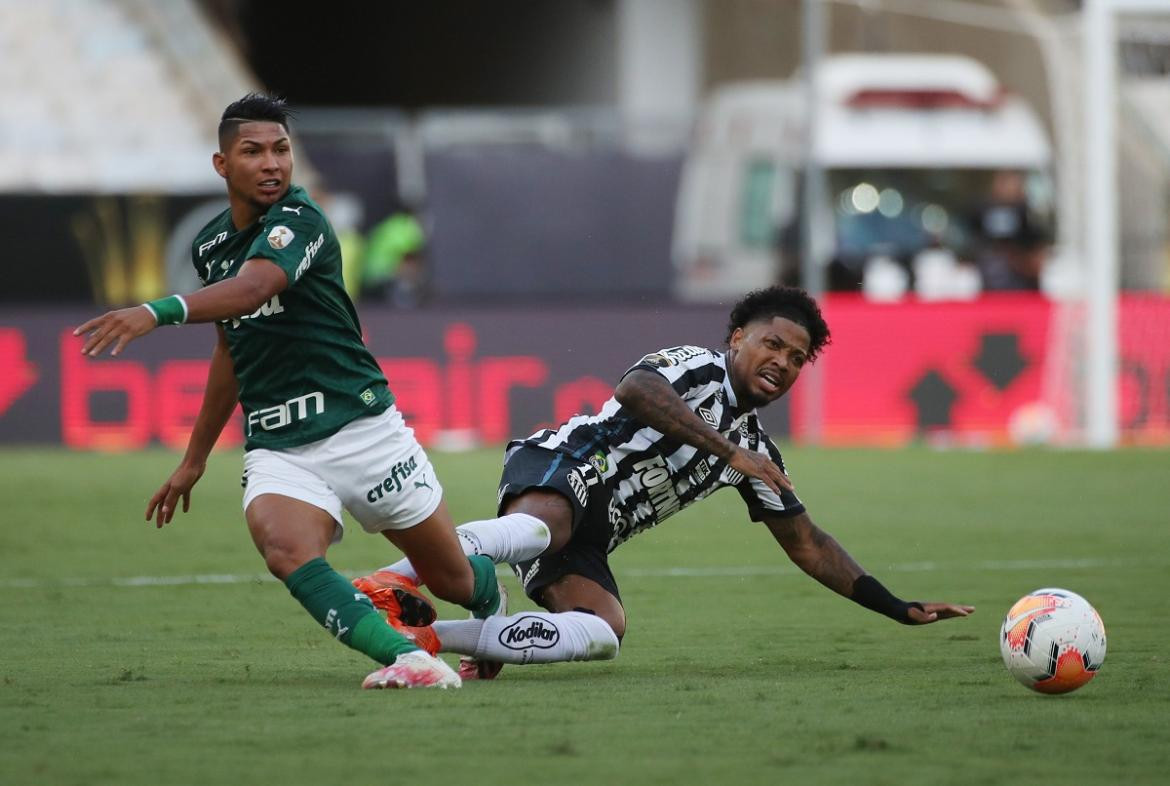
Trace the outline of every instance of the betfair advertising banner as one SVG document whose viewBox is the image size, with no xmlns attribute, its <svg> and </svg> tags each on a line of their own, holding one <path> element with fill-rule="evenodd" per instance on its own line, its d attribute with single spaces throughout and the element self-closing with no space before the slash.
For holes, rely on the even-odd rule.
<svg viewBox="0 0 1170 786">
<path fill-rule="evenodd" d="M 855 296 L 828 297 L 823 307 L 834 341 L 788 396 L 761 413 L 766 427 L 779 438 L 813 438 L 828 444 L 900 445 L 920 438 L 976 447 L 1074 439 L 1083 395 L 1083 316 L 1075 306 L 1055 305 L 1037 296 L 1007 295 L 965 303 L 872 304 Z M 360 312 L 367 343 L 385 372 L 402 410 L 424 444 L 441 447 L 500 443 L 580 413 L 596 413 L 628 366 L 657 349 L 687 344 L 723 349 L 728 307 L 663 307 L 545 309 L 529 308 Z M 72 328 L 93 314 L 94 309 L 0 308 L 0 444 L 61 444 L 80 449 L 128 450 L 154 444 L 183 447 L 199 407 L 215 334 L 207 324 L 163 328 L 134 343 L 118 358 L 83 358 Z M 1170 443 L 1170 298 L 1127 295 L 1120 307 L 1122 430 L 1127 443 Z M 239 415 L 224 433 L 223 447 L 242 443 Z"/>
</svg>

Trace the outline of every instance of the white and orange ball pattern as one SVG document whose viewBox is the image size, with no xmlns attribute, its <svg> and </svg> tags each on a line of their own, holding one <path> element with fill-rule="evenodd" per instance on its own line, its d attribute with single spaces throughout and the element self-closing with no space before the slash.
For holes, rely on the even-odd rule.
<svg viewBox="0 0 1170 786">
<path fill-rule="evenodd" d="M 1081 687 L 1094 677 L 1102 664 L 1106 653 L 1106 638 L 1104 626 L 1098 613 L 1082 596 L 1068 590 L 1057 588 L 1043 588 L 1030 593 L 1019 599 L 1009 610 L 1001 628 L 1000 644 L 1002 657 L 1009 672 L 1022 684 L 1038 692 L 1050 694 L 1066 693 Z"/>
</svg>

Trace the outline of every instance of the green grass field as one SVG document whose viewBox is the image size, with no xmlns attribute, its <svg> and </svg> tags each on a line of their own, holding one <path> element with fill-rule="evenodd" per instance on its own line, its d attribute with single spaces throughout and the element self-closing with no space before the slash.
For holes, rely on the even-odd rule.
<svg viewBox="0 0 1170 786">
<path fill-rule="evenodd" d="M 558 784 L 753 783 L 838 784 L 1165 783 L 1170 766 L 1170 526 L 1170 454 L 1163 452 L 896 452 L 789 449 L 785 454 L 810 513 L 867 568 L 903 597 L 973 603 L 975 616 L 920 628 L 903 627 L 842 600 L 795 570 L 761 526 L 748 522 L 738 496 L 727 490 L 626 544 L 613 558 L 631 625 L 617 661 L 506 668 L 496 682 L 467 684 L 461 691 L 362 692 L 357 686 L 373 665 L 334 642 L 303 613 L 280 584 L 264 578 L 239 513 L 239 455 L 218 454 L 196 491 L 191 512 L 160 532 L 141 519 L 146 501 L 177 460 L 174 454 L 91 455 L 42 450 L 0 452 L 0 646 L 0 784 Z M 1109 652 L 1102 673 L 1081 691 L 1057 698 L 1032 694 L 1003 670 L 996 641 L 1002 614 L 1025 591 L 1052 585 L 1075 589 L 1095 604 L 1109 628 Z M 434 456 L 454 514 L 461 520 L 491 516 L 500 457 L 493 451 Z M 338 569 L 357 575 L 396 557 L 386 542 L 352 527 L 329 557 Z M 532 607 L 509 576 L 515 609 Z"/>
</svg>

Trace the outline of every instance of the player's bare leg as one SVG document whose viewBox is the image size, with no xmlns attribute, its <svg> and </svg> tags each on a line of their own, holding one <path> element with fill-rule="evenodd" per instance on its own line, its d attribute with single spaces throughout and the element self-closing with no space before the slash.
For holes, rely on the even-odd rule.
<svg viewBox="0 0 1170 786">
<path fill-rule="evenodd" d="M 336 522 L 327 511 L 303 501 L 276 494 L 261 494 L 250 503 L 246 511 L 247 524 L 255 546 L 264 559 L 269 570 L 276 578 L 284 581 L 299 567 L 312 559 L 324 557 L 334 534 Z"/>
<path fill-rule="evenodd" d="M 466 604 L 473 595 L 475 582 L 473 570 L 462 550 L 455 532 L 455 526 L 444 500 L 433 513 L 417 525 L 402 530 L 388 529 L 381 533 L 410 560 L 420 584 L 425 584 L 436 597 L 456 604 Z"/>
<path fill-rule="evenodd" d="M 353 585 L 369 596 L 376 607 L 387 612 L 388 617 L 396 628 L 425 626 L 434 620 L 434 608 L 418 589 L 419 584 L 426 584 L 437 597 L 463 606 L 480 618 L 497 612 L 502 591 L 496 579 L 494 562 L 486 556 L 465 553 L 445 503 L 441 501 L 435 511 L 424 520 L 408 528 L 382 530 L 383 535 L 406 555 L 401 561 L 354 580 Z"/>
<path fill-rule="evenodd" d="M 251 536 L 271 572 L 285 583 L 291 593 L 313 618 L 343 643 L 367 655 L 385 666 L 367 678 L 362 687 L 459 687 L 461 680 L 445 663 L 419 649 L 415 643 L 395 630 L 377 613 L 368 597 L 354 589 L 351 583 L 331 568 L 324 556 L 338 524 L 329 513 L 311 504 L 278 494 L 261 494 L 251 501 L 245 513 Z"/>
<path fill-rule="evenodd" d="M 495 519 L 467 523 L 456 528 L 443 501 L 432 515 L 419 524 L 404 530 L 387 530 L 382 533 L 407 556 L 402 559 L 354 582 L 355 586 L 370 594 L 376 605 L 393 616 L 392 598 L 387 593 L 416 591 L 418 585 L 425 584 L 438 597 L 464 606 L 480 619 L 500 611 L 503 588 L 495 579 L 494 565 L 504 562 L 517 562 L 533 558 L 546 550 L 550 541 L 549 528 L 540 518 L 522 513 L 508 513 Z M 408 626 L 426 625 L 431 619 L 413 621 L 403 618 Z M 454 556 L 461 553 L 466 556 L 462 560 Z"/>
<path fill-rule="evenodd" d="M 469 522 L 454 528 L 454 534 L 463 553 L 469 557 L 478 555 L 488 557 L 495 564 L 523 562 L 544 553 L 553 539 L 548 525 L 539 514 L 529 514 L 525 510 L 510 510 L 494 519 Z M 405 558 L 378 571 L 397 574 L 417 583 L 429 586 L 435 594 L 449 600 L 432 581 L 448 580 L 453 565 L 439 566 L 440 571 L 434 577 L 424 577 L 411 552 Z M 451 530 L 449 515 L 444 504 L 435 514 L 446 513 L 446 529 Z M 385 535 L 393 541 L 395 537 L 388 531 Z M 420 559 L 425 558 L 425 552 L 419 552 Z M 567 528 L 571 519 L 564 522 Z M 404 552 L 406 548 L 396 543 Z"/>
<path fill-rule="evenodd" d="M 542 521 L 549 529 L 549 541 L 544 553 L 554 553 L 564 548 L 572 535 L 573 509 L 570 504 L 560 492 L 542 489 L 531 489 L 509 500 L 504 513 L 524 513 Z M 511 560 L 515 562 L 524 560 Z"/>
<path fill-rule="evenodd" d="M 581 575 L 567 575 L 547 586 L 542 593 L 540 603 L 548 611 L 556 613 L 574 611 L 585 611 L 593 614 L 605 621 L 619 640 L 624 637 L 626 629 L 626 617 L 623 606 L 617 599 L 598 583 Z"/>
</svg>

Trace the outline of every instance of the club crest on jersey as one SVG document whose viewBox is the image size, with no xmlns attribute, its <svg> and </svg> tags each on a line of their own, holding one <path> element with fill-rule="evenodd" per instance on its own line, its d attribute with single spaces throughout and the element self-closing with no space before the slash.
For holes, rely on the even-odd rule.
<svg viewBox="0 0 1170 786">
<path fill-rule="evenodd" d="M 668 367 L 675 364 L 670 359 L 659 353 L 653 353 L 645 356 L 641 359 L 640 364 L 648 365 L 653 367 L 660 368 Z"/>
<path fill-rule="evenodd" d="M 272 228 L 267 237 L 267 241 L 272 248 L 278 250 L 285 248 L 291 243 L 295 236 L 293 232 L 288 227 L 281 225 Z"/>
</svg>

